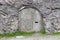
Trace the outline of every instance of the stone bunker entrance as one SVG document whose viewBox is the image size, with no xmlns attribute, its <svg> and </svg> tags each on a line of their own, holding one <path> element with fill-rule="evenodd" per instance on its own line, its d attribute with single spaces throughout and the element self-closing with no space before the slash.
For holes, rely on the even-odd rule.
<svg viewBox="0 0 60 40">
<path fill-rule="evenodd" d="M 42 16 L 40 12 L 37 8 L 29 6 L 23 6 L 19 9 L 17 10 L 16 8 L 8 6 L 7 8 L 6 6 L 7 10 L 6 11 L 4 7 L 4 10 L 0 10 L 0 28 L 1 26 L 0 31 L 1 35 L 3 33 L 13 32 L 17 30 L 22 31 L 30 32 L 35 31 L 36 32 L 40 31 L 43 26 L 42 27 L 42 23 L 43 19 L 42 21 Z M 18 12 L 19 12 L 19 13 L 18 14 Z"/>
<path fill-rule="evenodd" d="M 41 26 L 42 21 L 42 17 L 40 12 L 35 8 L 31 7 L 25 7 L 25 6 L 21 8 L 19 12 L 19 26 L 21 31 L 27 31 L 28 32 L 33 31 L 37 32 L 41 30 L 42 24 Z"/>
</svg>

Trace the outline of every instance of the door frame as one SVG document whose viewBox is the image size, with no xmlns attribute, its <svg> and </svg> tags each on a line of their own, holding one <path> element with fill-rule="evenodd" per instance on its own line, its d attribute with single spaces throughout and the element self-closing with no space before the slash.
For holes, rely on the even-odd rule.
<svg viewBox="0 0 60 40">
<path fill-rule="evenodd" d="M 18 12 L 22 11 L 22 10 L 30 8 L 37 10 L 40 13 L 40 16 L 41 16 L 41 29 L 43 29 L 44 28 L 44 25 L 43 25 L 43 16 L 41 12 L 39 9 L 33 6 L 30 6 L 30 5 L 21 5 Z M 18 30 L 21 31 L 20 27 L 21 27 L 19 23 L 19 21 L 18 21 Z M 19 14 L 18 14 L 19 15 Z M 18 20 L 19 20 L 19 19 Z"/>
</svg>

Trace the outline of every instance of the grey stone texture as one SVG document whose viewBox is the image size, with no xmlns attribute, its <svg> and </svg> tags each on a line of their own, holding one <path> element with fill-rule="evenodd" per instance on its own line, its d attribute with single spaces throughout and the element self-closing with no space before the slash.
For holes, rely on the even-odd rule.
<svg viewBox="0 0 60 40">
<path fill-rule="evenodd" d="M 17 30 L 24 31 L 40 31 L 43 27 L 45 29 L 46 33 L 50 34 L 51 33 L 56 32 L 60 32 L 60 0 L 1 0 L 0 3 L 0 33 L 3 34 L 1 33 L 12 32 Z"/>
</svg>

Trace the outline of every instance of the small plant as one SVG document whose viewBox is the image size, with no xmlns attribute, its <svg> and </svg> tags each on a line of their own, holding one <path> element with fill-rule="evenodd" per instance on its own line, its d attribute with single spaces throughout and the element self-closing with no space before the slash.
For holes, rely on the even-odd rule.
<svg viewBox="0 0 60 40">
<path fill-rule="evenodd" d="M 41 29 L 40 32 L 41 34 L 45 34 L 45 32 L 46 34 L 45 29 Z"/>
</svg>

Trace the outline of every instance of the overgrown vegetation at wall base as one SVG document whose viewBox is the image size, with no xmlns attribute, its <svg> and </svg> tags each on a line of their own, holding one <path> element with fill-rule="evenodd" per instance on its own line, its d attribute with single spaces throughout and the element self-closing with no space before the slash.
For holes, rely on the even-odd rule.
<svg viewBox="0 0 60 40">
<path fill-rule="evenodd" d="M 0 38 L 3 37 L 10 37 L 19 36 L 23 35 L 21 36 L 31 36 L 31 35 L 35 33 L 33 32 L 27 32 L 19 31 L 15 31 L 17 32 L 8 33 L 0 34 Z"/>
</svg>

